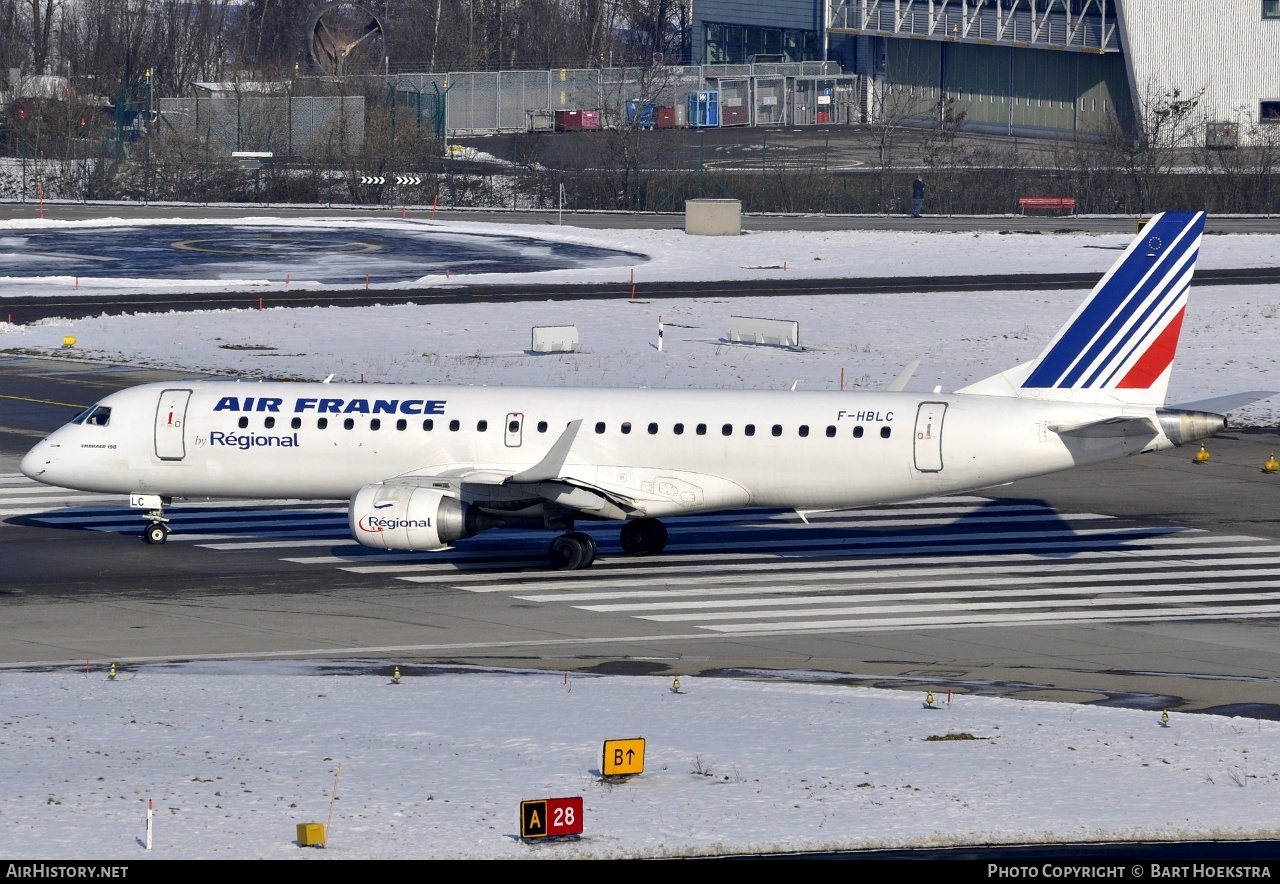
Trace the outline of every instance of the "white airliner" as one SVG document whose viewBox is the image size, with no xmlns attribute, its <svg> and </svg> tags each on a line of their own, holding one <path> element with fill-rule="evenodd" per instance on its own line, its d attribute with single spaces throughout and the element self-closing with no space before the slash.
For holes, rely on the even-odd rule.
<svg viewBox="0 0 1280 884">
<path fill-rule="evenodd" d="M 1200 440 L 1225 428 L 1223 411 L 1268 395 L 1260 392 L 1224 397 L 1177 409 L 1163 405 L 1204 224 L 1204 213 L 1166 213 L 1153 218 L 1038 358 L 949 394 L 906 392 L 907 371 L 884 392 L 798 392 L 517 388 L 211 381 L 148 384 L 111 394 L 36 445 L 21 462 L 22 473 L 41 482 L 86 491 L 130 494 L 131 505 L 148 510 L 145 540 L 163 544 L 170 529 L 162 508 L 176 497 L 349 499 L 349 528 L 360 545 L 388 550 L 437 551 L 487 528 L 506 526 L 561 531 L 547 551 L 552 566 L 566 571 L 590 566 L 597 552 L 592 537 L 573 528 L 581 520 L 617 520 L 622 549 L 633 556 L 658 553 L 668 540 L 663 518 L 741 507 L 786 507 L 802 514 L 966 491 Z"/>
</svg>

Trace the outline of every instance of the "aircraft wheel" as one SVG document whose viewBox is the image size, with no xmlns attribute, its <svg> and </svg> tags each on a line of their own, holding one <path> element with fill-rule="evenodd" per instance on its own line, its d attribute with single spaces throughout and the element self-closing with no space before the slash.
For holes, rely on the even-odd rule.
<svg viewBox="0 0 1280 884">
<path fill-rule="evenodd" d="M 651 521 L 649 528 L 648 546 L 650 555 L 655 555 L 662 552 L 667 544 L 668 540 L 668 532 L 666 527 L 662 522 L 655 519 Z"/>
<path fill-rule="evenodd" d="M 163 523 L 157 522 L 151 522 L 147 526 L 144 532 L 144 539 L 149 544 L 165 544 L 170 530 Z"/>
<path fill-rule="evenodd" d="M 620 532 L 620 542 L 623 549 L 627 554 L 635 556 L 644 555 L 651 555 L 661 552 L 667 543 L 668 536 L 666 527 L 657 519 L 639 519 L 625 523 Z"/>
<path fill-rule="evenodd" d="M 624 552 L 629 555 L 636 556 L 646 554 L 646 532 L 644 528 L 644 520 L 633 520 L 624 524 L 620 531 L 620 543 Z"/>
<path fill-rule="evenodd" d="M 583 563 L 578 567 L 583 568 L 590 567 L 594 562 L 597 552 L 597 545 L 594 539 L 589 535 L 583 532 L 574 532 L 569 535 L 575 538 L 584 545 L 586 552 Z"/>
<path fill-rule="evenodd" d="M 574 534 L 559 535 L 551 541 L 548 550 L 548 558 L 552 567 L 557 570 L 570 571 L 582 568 L 587 560 L 588 546 Z"/>
</svg>

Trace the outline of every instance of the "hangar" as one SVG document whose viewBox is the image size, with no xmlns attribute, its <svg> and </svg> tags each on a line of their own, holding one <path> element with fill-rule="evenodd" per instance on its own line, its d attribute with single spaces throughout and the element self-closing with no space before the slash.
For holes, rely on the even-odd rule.
<svg viewBox="0 0 1280 884">
<path fill-rule="evenodd" d="M 1222 147 L 1275 138 L 1280 119 L 1280 0 L 820 0 L 773 0 L 766 4 L 745 0 L 692 0 L 692 62 L 704 64 L 744 64 L 763 59 L 791 62 L 835 60 L 865 83 L 859 98 L 862 119 L 931 125 L 943 113 L 963 114 L 968 131 L 1047 137 L 1091 137 L 1169 101 L 1193 101 L 1204 122 L 1207 146 Z"/>
</svg>

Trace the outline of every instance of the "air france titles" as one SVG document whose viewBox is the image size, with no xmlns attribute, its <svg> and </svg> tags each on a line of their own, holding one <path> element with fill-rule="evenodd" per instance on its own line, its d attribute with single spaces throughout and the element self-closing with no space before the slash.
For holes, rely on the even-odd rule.
<svg viewBox="0 0 1280 884">
<path fill-rule="evenodd" d="M 408 399 L 383 399 L 296 397 L 290 409 L 284 409 L 286 400 L 281 397 L 243 397 L 229 396 L 222 397 L 214 408 L 214 412 L 256 412 L 279 413 L 287 410 L 296 413 L 314 412 L 320 414 L 375 414 L 435 415 L 444 414 L 446 400 Z"/>
</svg>

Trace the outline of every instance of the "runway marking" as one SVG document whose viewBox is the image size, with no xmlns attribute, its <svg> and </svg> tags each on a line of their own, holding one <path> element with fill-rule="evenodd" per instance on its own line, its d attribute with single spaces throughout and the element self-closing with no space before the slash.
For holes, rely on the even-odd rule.
<svg viewBox="0 0 1280 884">
<path fill-rule="evenodd" d="M 883 620 L 828 620 L 793 623 L 707 625 L 700 628 L 724 634 L 748 634 L 771 635 L 818 631 L 862 631 L 971 628 L 1014 624 L 1042 626 L 1071 625 L 1086 622 L 1093 624 L 1148 621 L 1242 618 L 1252 619 L 1273 617 L 1280 613 L 1280 605 L 1254 607 L 1216 608 L 1210 611 L 1200 608 L 1161 610 L 1145 609 L 1125 614 L 1113 613 L 1100 616 L 1084 612 L 1044 614 L 995 615 L 979 618 L 959 616 L 949 617 L 887 618 Z"/>
<path fill-rule="evenodd" d="M 1171 525 L 1138 525 L 1097 513 L 1058 512 L 1039 504 L 966 496 L 810 515 L 807 524 L 787 510 L 742 511 L 685 517 L 673 522 L 673 541 L 662 555 L 632 558 L 616 554 L 616 524 L 584 525 L 603 550 L 596 567 L 575 573 L 546 570 L 541 538 L 500 530 L 485 533 L 461 547 L 437 553 L 382 552 L 358 546 L 349 535 L 346 505 L 293 500 L 189 501 L 166 509 L 175 529 L 169 540 L 219 552 L 260 552 L 303 567 L 323 567 L 371 578 L 565 608 L 588 615 L 688 627 L 703 636 L 766 635 L 1001 626 L 1010 623 L 1043 625 L 1191 619 L 1273 617 L 1280 608 L 1280 543 Z M 27 515 L 34 523 L 130 535 L 140 530 L 140 511 L 120 506 L 118 496 L 88 494 L 40 486 L 23 477 L 0 475 L 0 513 Z M 297 555 L 310 547 L 324 554 Z"/>
<path fill-rule="evenodd" d="M 19 396 L 8 394 L 0 394 L 0 399 L 38 404 L 50 405 L 84 410 L 88 405 L 68 403 L 58 401 L 39 398 Z"/>
</svg>

